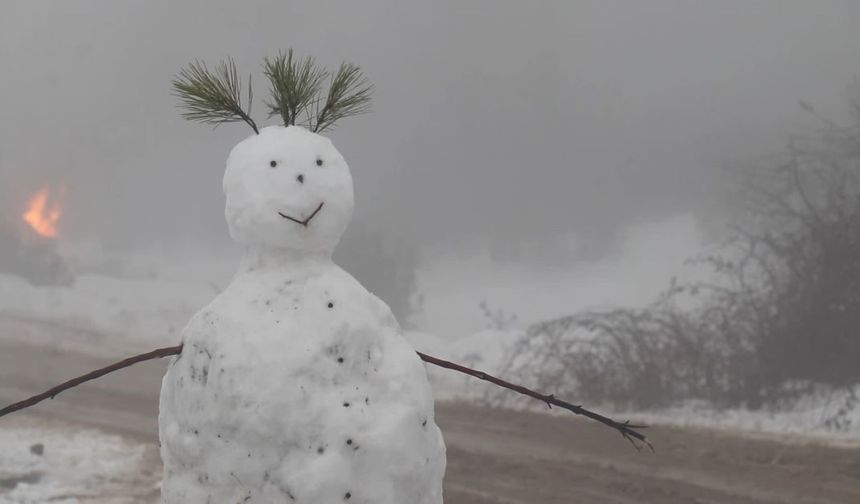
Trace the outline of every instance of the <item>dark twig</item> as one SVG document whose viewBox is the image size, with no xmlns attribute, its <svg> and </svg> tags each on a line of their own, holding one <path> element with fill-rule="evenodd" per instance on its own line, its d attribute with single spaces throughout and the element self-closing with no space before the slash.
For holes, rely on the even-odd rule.
<svg viewBox="0 0 860 504">
<path fill-rule="evenodd" d="M 645 428 L 643 425 L 633 425 L 628 422 L 621 423 L 586 409 L 579 405 L 575 405 L 557 398 L 553 395 L 547 395 L 539 393 L 525 387 L 508 382 L 483 372 L 419 352 L 416 353 L 424 361 L 430 364 L 460 372 L 531 397 L 541 401 L 550 406 L 555 405 L 599 422 L 616 430 L 639 450 L 640 446 L 636 441 L 648 446 L 653 452 L 653 448 L 647 437 L 635 430 Z M 73 379 L 52 388 L 47 391 L 3 408 L 0 412 L 1 417 L 37 404 L 47 399 L 52 399 L 57 395 L 64 391 L 89 381 L 140 362 L 180 354 L 182 350 L 182 345 L 158 349 L 132 357 Z"/>
<path fill-rule="evenodd" d="M 182 350 L 182 345 L 177 346 L 161 348 L 150 352 L 134 356 L 70 380 L 54 387 L 40 394 L 31 397 L 22 401 L 9 405 L 0 410 L 0 417 L 4 416 L 8 414 L 34 405 L 47 399 L 52 399 L 63 391 L 72 388 L 110 373 L 130 366 L 140 362 L 179 354 Z"/>
<path fill-rule="evenodd" d="M 284 218 L 303 226 L 303 227 L 307 227 L 310 222 L 319 212 L 322 209 L 324 202 L 321 202 L 318 206 L 308 217 L 303 220 L 300 220 L 285 214 L 281 212 L 278 212 L 279 215 Z"/>
<path fill-rule="evenodd" d="M 649 447 L 653 452 L 653 447 L 647 437 L 635 430 L 646 428 L 647 426 L 630 424 L 629 421 L 619 422 L 586 409 L 579 405 L 575 405 L 557 398 L 553 395 L 542 394 L 522 386 L 505 381 L 481 371 L 472 369 L 458 364 L 418 352 L 421 359 L 431 364 L 463 373 L 533 398 L 545 403 L 550 407 L 554 405 L 599 422 L 616 430 L 637 449 L 642 448 L 635 442 L 638 441 Z"/>
</svg>

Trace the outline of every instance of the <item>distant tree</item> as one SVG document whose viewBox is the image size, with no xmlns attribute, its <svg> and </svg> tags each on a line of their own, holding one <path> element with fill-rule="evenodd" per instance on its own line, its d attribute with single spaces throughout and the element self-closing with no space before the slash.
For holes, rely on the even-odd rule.
<svg viewBox="0 0 860 504">
<path fill-rule="evenodd" d="M 672 285 L 646 309 L 619 309 L 582 313 L 533 325 L 511 354 L 507 371 L 529 382 L 590 400 L 649 406 L 666 404 L 681 398 L 705 398 L 731 404 L 746 403 L 754 406 L 785 391 L 788 382 L 820 383 L 838 387 L 860 383 L 860 127 L 860 105 L 854 104 L 857 120 L 853 126 L 840 126 L 823 120 L 824 127 L 806 138 L 792 138 L 781 159 L 743 170 L 736 192 L 740 215 L 719 252 L 694 260 L 714 271 L 711 280 Z M 814 114 L 814 108 L 802 102 L 801 107 Z"/>
<path fill-rule="evenodd" d="M 500 308 L 494 311 L 489 306 L 486 301 L 481 301 L 479 304 L 479 308 L 484 316 L 486 328 L 491 330 L 504 331 L 511 330 L 516 326 L 518 318 L 517 314 L 509 314 Z"/>
<path fill-rule="evenodd" d="M 772 386 L 789 379 L 801 379 L 841 386 L 860 382 L 860 222 L 860 132 L 857 127 L 839 127 L 830 123 L 813 138 L 792 140 L 782 161 L 774 165 L 749 172 L 743 198 L 749 218 L 735 229 L 735 246 L 744 251 L 739 260 L 725 265 L 722 271 L 735 280 L 735 284 L 750 283 L 755 292 L 756 310 L 762 320 L 754 343 L 763 385 Z M 814 112 L 810 106 L 802 104 L 809 112 Z"/>
</svg>

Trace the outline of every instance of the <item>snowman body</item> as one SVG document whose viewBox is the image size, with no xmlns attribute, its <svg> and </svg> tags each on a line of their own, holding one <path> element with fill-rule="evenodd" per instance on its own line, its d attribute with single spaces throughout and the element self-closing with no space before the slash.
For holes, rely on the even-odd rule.
<svg viewBox="0 0 860 504">
<path fill-rule="evenodd" d="M 183 352 L 171 364 L 162 385 L 159 420 L 163 464 L 162 503 L 306 503 L 441 504 L 446 450 L 433 415 L 433 400 L 422 362 L 402 336 L 397 323 L 387 306 L 331 261 L 330 256 L 352 213 L 352 183 L 344 160 L 327 139 L 296 127 L 269 127 L 238 145 L 231 154 L 224 184 L 227 201 L 227 218 L 232 236 L 249 248 L 231 285 L 191 320 L 183 333 Z"/>
</svg>

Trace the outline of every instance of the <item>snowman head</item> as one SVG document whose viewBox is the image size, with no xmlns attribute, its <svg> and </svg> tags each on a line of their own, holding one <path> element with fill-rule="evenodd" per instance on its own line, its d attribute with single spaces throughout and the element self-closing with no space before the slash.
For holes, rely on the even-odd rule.
<svg viewBox="0 0 860 504">
<path fill-rule="evenodd" d="M 329 139 L 298 126 L 269 126 L 244 140 L 234 147 L 229 156 L 222 186 L 226 197 L 226 218 L 230 234 L 234 240 L 244 245 L 257 248 L 273 248 L 305 253 L 320 253 L 331 255 L 351 219 L 353 208 L 353 183 L 349 169 L 344 159 Z"/>
<path fill-rule="evenodd" d="M 246 246 L 304 253 L 322 253 L 330 256 L 350 221 L 353 209 L 353 186 L 348 166 L 330 140 L 318 134 L 344 118 L 368 112 L 373 87 L 355 64 L 342 63 L 335 73 L 318 66 L 311 57 L 296 58 L 291 50 L 274 58 L 264 58 L 264 72 L 271 85 L 271 97 L 266 102 L 270 116 L 280 115 L 284 125 L 259 129 L 250 114 L 253 97 L 250 75 L 248 79 L 247 99 L 235 62 L 228 58 L 212 70 L 204 63 L 195 61 L 182 70 L 173 81 L 174 92 L 187 119 L 216 125 L 233 122 L 245 122 L 256 134 L 239 143 L 230 153 L 223 182 L 226 199 L 226 217 L 230 233 L 234 240 Z M 295 125 L 301 117 L 308 129 Z"/>
</svg>

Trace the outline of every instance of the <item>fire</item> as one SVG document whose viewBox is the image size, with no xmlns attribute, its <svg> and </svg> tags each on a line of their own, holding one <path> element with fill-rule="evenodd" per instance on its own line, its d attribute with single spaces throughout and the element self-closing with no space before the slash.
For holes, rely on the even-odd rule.
<svg viewBox="0 0 860 504">
<path fill-rule="evenodd" d="M 52 238 L 57 236 L 58 232 L 57 225 L 62 215 L 62 208 L 60 204 L 56 199 L 51 197 L 51 192 L 48 187 L 44 187 L 34 194 L 30 199 L 28 203 L 27 210 L 22 216 L 24 221 L 40 236 Z"/>
</svg>

